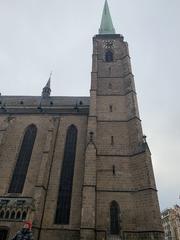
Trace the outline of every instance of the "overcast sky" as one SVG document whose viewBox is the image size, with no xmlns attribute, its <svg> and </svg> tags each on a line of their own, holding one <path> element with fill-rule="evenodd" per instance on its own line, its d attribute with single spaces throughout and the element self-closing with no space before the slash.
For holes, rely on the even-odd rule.
<svg viewBox="0 0 180 240">
<path fill-rule="evenodd" d="M 92 47 L 92 36 L 97 34 L 100 23 L 104 0 L 11 0 L 0 0 L 0 92 L 4 95 L 40 95 L 43 87 L 47 81 L 51 71 L 53 71 L 52 82 L 52 95 L 83 96 L 89 96 Z M 129 45 L 139 104 L 144 133 L 150 146 L 159 195 L 161 210 L 180 202 L 179 198 L 180 190 L 180 114 L 179 99 L 180 79 L 179 75 L 180 67 L 180 0 L 108 0 L 116 32 L 123 34 Z"/>
</svg>

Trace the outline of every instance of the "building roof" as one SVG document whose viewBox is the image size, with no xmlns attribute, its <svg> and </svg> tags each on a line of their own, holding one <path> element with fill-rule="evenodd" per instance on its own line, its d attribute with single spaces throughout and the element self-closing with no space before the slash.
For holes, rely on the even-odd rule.
<svg viewBox="0 0 180 240">
<path fill-rule="evenodd" d="M 71 112 L 82 112 L 87 113 L 89 109 L 90 99 L 89 97 L 73 97 L 59 96 L 53 96 L 46 98 L 45 99 L 40 96 L 0 96 L 0 113 L 50 113 Z"/>
</svg>

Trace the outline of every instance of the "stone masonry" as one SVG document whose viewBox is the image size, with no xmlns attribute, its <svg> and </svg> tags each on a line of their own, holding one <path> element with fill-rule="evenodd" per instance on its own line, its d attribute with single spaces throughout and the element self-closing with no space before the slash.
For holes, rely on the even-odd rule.
<svg viewBox="0 0 180 240">
<path fill-rule="evenodd" d="M 124 40 L 123 36 L 115 33 L 104 34 L 101 28 L 101 33 L 93 37 L 93 50 L 90 97 L 50 97 L 50 79 L 43 90 L 43 95 L 38 97 L 18 96 L 0 96 L 0 223 L 0 234 L 6 233 L 1 240 L 10 239 L 21 226 L 24 219 L 32 220 L 34 239 L 39 240 L 49 239 L 54 240 L 102 240 L 119 239 L 128 240 L 151 239 L 162 240 L 163 236 L 157 192 L 151 159 L 151 154 L 146 139 L 143 135 L 139 113 L 133 74 L 132 73 L 128 45 Z M 67 129 L 72 123 L 78 130 L 72 192 L 69 225 L 55 224 L 55 218 L 60 180 L 64 154 Z M 25 131 L 30 124 L 34 124 L 37 128 L 37 133 L 22 193 L 9 193 L 8 191 Z M 110 205 L 114 200 L 119 206 L 119 223 L 120 230 L 118 234 L 112 234 L 111 225 Z M 107 62 L 106 54 L 109 50 L 114 58 Z M 21 217 L 17 217 L 18 211 Z"/>
</svg>

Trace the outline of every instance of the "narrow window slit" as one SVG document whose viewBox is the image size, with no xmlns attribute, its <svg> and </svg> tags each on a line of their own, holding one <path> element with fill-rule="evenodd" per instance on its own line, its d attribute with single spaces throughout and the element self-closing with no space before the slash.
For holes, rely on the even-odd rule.
<svg viewBox="0 0 180 240">
<path fill-rule="evenodd" d="M 116 172 L 115 165 L 113 165 L 113 175 L 116 175 Z"/>
<path fill-rule="evenodd" d="M 108 88 L 111 89 L 112 89 L 112 85 L 113 84 L 109 83 Z"/>
<path fill-rule="evenodd" d="M 111 104 L 109 107 L 109 111 L 112 112 L 113 110 L 113 106 Z"/>
<path fill-rule="evenodd" d="M 114 145 L 114 138 L 115 137 L 111 136 L 111 145 Z"/>
</svg>

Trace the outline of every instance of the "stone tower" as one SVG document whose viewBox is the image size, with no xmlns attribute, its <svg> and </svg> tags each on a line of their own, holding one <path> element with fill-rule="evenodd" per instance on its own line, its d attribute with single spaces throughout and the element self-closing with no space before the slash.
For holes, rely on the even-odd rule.
<svg viewBox="0 0 180 240">
<path fill-rule="evenodd" d="M 155 182 L 151 160 L 151 154 L 146 141 L 146 137 L 143 135 L 139 113 L 133 75 L 132 73 L 128 45 L 124 40 L 123 36 L 115 33 L 107 1 L 105 1 L 101 25 L 99 32 L 93 39 L 92 74 L 90 96 L 90 107 L 88 120 L 87 137 L 88 142 L 85 157 L 85 173 L 84 177 L 81 228 L 81 235 L 82 239 L 95 239 L 99 240 L 106 239 L 162 239 L 162 229 L 160 217 L 160 212 Z"/>
<path fill-rule="evenodd" d="M 23 220 L 31 220 L 33 224 L 33 234 L 35 240 L 142 240 L 162 240 L 163 234 L 161 223 L 159 206 L 151 159 L 151 154 L 147 144 L 146 139 L 143 135 L 138 109 L 134 80 L 131 68 L 128 46 L 122 35 L 116 34 L 110 14 L 108 4 L 106 0 L 99 32 L 93 39 L 92 78 L 91 82 L 90 97 L 64 97 L 51 95 L 50 77 L 40 96 L 8 96 L 0 95 L 0 240 L 11 239 L 22 226 Z"/>
</svg>

